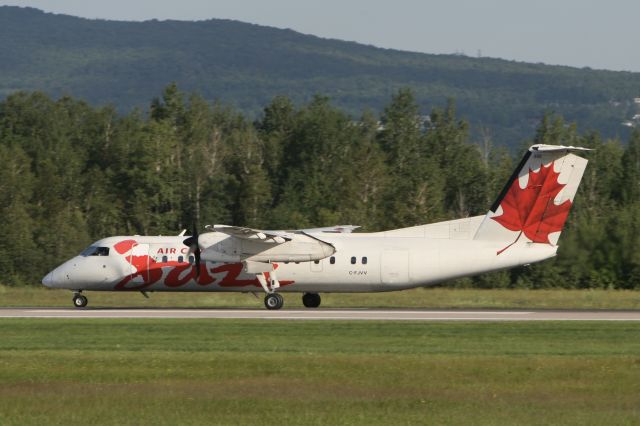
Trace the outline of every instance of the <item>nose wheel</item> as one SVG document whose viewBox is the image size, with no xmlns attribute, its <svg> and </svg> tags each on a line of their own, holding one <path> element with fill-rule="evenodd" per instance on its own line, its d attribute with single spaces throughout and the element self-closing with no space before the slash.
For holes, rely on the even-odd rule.
<svg viewBox="0 0 640 426">
<path fill-rule="evenodd" d="M 81 308 L 86 306 L 88 302 L 88 299 L 84 296 L 82 294 L 76 293 L 73 298 L 73 303 L 76 308 Z"/>
<path fill-rule="evenodd" d="M 264 301 L 265 307 L 269 310 L 276 310 L 281 309 L 284 303 L 284 299 L 283 298 L 280 294 L 276 293 L 271 293 L 266 295 Z"/>
</svg>

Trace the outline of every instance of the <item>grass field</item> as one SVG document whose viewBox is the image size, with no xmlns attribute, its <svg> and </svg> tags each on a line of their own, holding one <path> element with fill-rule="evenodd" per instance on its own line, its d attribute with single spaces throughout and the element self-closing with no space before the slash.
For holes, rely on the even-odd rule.
<svg viewBox="0 0 640 426">
<path fill-rule="evenodd" d="M 83 320 L 7 319 L 0 321 L 0 425 L 83 424 L 137 425 L 216 424 L 232 425 L 333 424 L 374 425 L 419 424 L 574 424 L 587 425 L 640 424 L 640 327 L 634 323 L 575 322 L 479 323 L 234 321 L 230 320 Z"/>
<path fill-rule="evenodd" d="M 419 289 L 388 293 L 360 294 L 323 294 L 322 307 L 335 307 L 454 308 L 515 308 L 528 309 L 532 308 L 557 309 L 640 309 L 640 291 L 608 290 L 536 290 L 518 289 L 496 290 L 444 288 L 436 288 Z M 262 294 L 258 294 L 258 300 L 250 294 L 232 293 L 150 293 L 150 300 L 135 292 L 120 293 L 114 292 L 85 292 L 89 299 L 89 307 L 219 307 L 262 307 Z M 0 286 L 0 306 L 52 306 L 71 307 L 71 292 L 64 290 L 50 290 L 41 286 L 21 287 Z M 303 308 L 299 293 L 284 293 L 285 301 L 285 308 Z"/>
</svg>

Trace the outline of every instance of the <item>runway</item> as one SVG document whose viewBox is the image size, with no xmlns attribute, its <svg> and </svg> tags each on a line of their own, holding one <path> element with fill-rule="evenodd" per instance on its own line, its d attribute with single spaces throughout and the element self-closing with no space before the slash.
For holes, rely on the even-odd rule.
<svg viewBox="0 0 640 426">
<path fill-rule="evenodd" d="M 252 319 L 285 320 L 362 320 L 385 321 L 640 321 L 640 311 L 606 310 L 468 310 L 398 309 L 318 309 L 269 311 L 265 309 L 243 309 L 221 308 L 217 309 L 185 308 L 173 309 L 169 308 L 145 309 L 92 308 L 79 309 L 71 308 L 0 308 L 0 318 L 68 318 L 72 319 L 111 318 L 129 319 L 136 318 L 159 319 Z"/>
</svg>

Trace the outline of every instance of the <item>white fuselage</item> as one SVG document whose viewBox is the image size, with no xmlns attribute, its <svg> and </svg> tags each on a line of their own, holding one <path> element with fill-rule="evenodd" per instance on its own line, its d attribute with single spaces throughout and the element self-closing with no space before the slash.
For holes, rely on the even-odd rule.
<svg viewBox="0 0 640 426">
<path fill-rule="evenodd" d="M 317 233 L 314 237 L 333 246 L 336 252 L 318 261 L 296 262 L 277 262 L 276 272 L 281 292 L 367 292 L 390 291 L 430 285 L 448 280 L 540 261 L 554 256 L 558 246 L 520 241 L 498 254 L 505 246 L 504 241 L 479 240 L 472 239 L 485 216 L 469 218 L 376 233 Z M 221 291 L 251 292 L 263 290 L 255 274 L 244 272 L 242 263 L 202 262 L 200 274 L 196 275 L 195 266 L 189 263 L 189 250 L 183 243 L 185 236 L 125 236 L 105 238 L 90 246 L 103 249 L 74 257 L 47 275 L 42 282 L 49 287 L 77 290 L 130 291 Z M 210 241 L 232 238 L 225 234 L 214 232 L 206 235 Z"/>
</svg>

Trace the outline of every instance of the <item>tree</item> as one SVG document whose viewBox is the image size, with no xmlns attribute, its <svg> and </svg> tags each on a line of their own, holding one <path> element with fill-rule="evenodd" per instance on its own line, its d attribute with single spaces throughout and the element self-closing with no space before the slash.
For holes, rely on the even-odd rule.
<svg viewBox="0 0 640 426">
<path fill-rule="evenodd" d="M 260 227 L 267 226 L 269 218 L 272 199 L 271 189 L 265 162 L 265 145 L 252 127 L 246 126 L 233 132 L 230 136 L 230 142 L 233 154 L 230 159 L 232 163 L 231 172 L 235 179 L 234 215 L 233 222 L 239 224 L 243 224 L 247 226 Z"/>
<path fill-rule="evenodd" d="M 433 219 L 442 217 L 443 209 L 443 187 L 442 170 L 430 151 L 422 132 L 422 121 L 417 104 L 411 90 L 403 89 L 396 94 L 385 109 L 381 121 L 383 128 L 379 135 L 379 141 L 386 155 L 390 176 L 390 180 L 385 197 L 385 208 L 388 221 L 387 226 L 394 227 L 411 226 L 428 222 Z"/>
<path fill-rule="evenodd" d="M 34 181 L 30 168 L 30 159 L 19 146 L 0 144 L 0 215 L 1 219 L 0 224 L 0 268 L 7 283 L 21 283 L 37 277 L 32 264 L 36 254 L 33 229 L 34 223 L 29 210 Z"/>
<path fill-rule="evenodd" d="M 623 200 L 628 203 L 640 200 L 640 130 L 635 129 L 631 136 L 626 149 L 622 158 L 622 181 L 620 186 Z"/>
<path fill-rule="evenodd" d="M 443 188 L 444 194 L 444 202 L 448 209 L 448 217 L 462 217 L 485 212 L 487 208 L 486 184 L 488 171 L 477 148 L 467 143 L 468 135 L 468 124 L 462 120 L 456 119 L 455 106 L 453 100 L 449 100 L 445 109 L 436 108 L 432 111 L 426 136 L 426 143 L 432 156 L 442 171 L 444 178 Z"/>
</svg>

